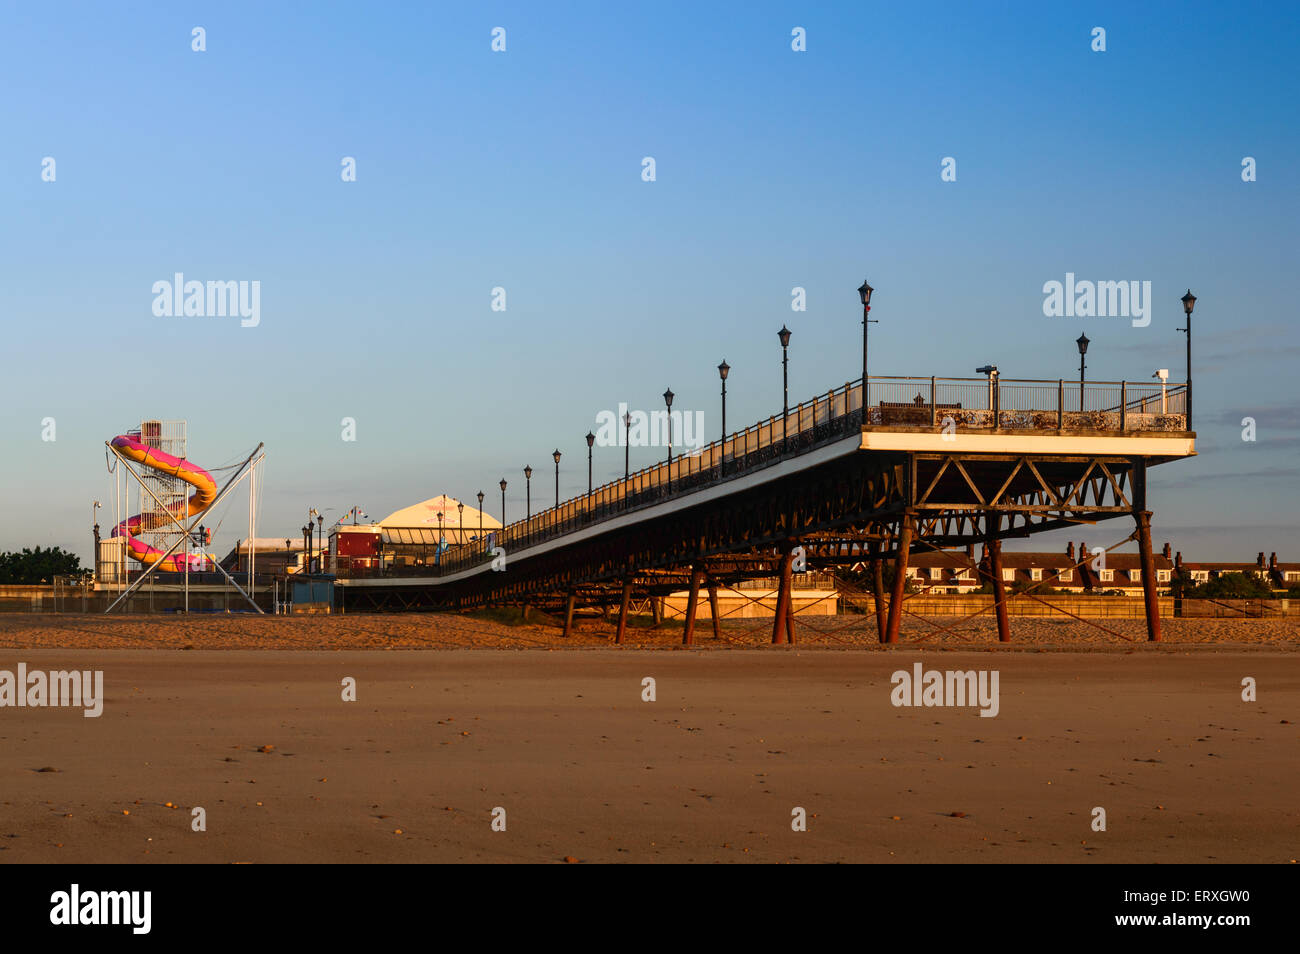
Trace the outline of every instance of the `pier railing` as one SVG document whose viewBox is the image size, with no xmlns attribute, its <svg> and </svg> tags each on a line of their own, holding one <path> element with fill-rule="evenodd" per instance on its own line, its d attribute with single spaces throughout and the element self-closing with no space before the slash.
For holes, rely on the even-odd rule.
<svg viewBox="0 0 1300 954">
<path fill-rule="evenodd" d="M 625 513 L 744 476 L 870 428 L 1023 433 L 1176 432 L 1186 431 L 1186 386 L 1123 382 L 1070 383 L 1064 380 L 1013 380 L 923 377 L 871 377 L 865 414 L 861 380 L 851 382 L 704 446 L 682 452 L 488 534 L 486 538 L 442 552 L 436 565 L 424 568 L 425 574 L 443 576 L 499 559 L 509 561 L 511 553 Z"/>
</svg>

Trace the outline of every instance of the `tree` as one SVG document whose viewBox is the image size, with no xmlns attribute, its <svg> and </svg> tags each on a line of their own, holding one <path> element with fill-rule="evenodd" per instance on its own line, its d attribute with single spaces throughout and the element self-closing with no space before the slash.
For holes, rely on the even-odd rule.
<svg viewBox="0 0 1300 954">
<path fill-rule="evenodd" d="M 1198 585 L 1183 585 L 1183 596 L 1189 598 L 1222 599 L 1265 599 L 1273 596 L 1271 587 L 1256 574 L 1235 572 L 1223 574 L 1214 579 Z"/>
<path fill-rule="evenodd" d="M 58 547 L 42 548 L 38 546 L 33 550 L 25 547 L 21 551 L 0 553 L 0 584 L 19 585 L 51 584 L 56 576 L 84 578 L 90 576 L 91 571 L 81 567 L 79 557 Z"/>
</svg>

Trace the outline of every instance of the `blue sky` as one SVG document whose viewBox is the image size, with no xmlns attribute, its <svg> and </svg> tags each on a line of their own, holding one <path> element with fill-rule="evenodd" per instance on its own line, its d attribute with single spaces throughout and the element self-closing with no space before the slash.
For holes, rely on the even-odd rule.
<svg viewBox="0 0 1300 954">
<path fill-rule="evenodd" d="M 374 517 L 443 491 L 466 500 L 508 478 L 512 513 L 522 510 L 524 464 L 544 475 L 534 499 L 549 499 L 552 448 L 563 450 L 562 493 L 585 488 L 585 434 L 603 408 L 657 407 L 666 386 L 715 430 L 719 360 L 730 362 L 728 424 L 735 428 L 780 410 L 780 325 L 791 327 L 791 398 L 800 401 L 859 375 L 861 278 L 875 285 L 872 373 L 962 376 L 991 361 L 1009 378 L 1075 377 L 1075 337 L 1088 333 L 1090 378 L 1145 381 L 1160 366 L 1183 378 L 1180 296 L 1189 285 L 1197 295 L 1195 375 L 1200 457 L 1152 472 L 1155 535 L 1192 557 L 1250 559 L 1261 549 L 1300 561 L 1293 490 L 1300 475 L 1295 298 L 1300 192 L 1295 186 L 1298 8 L 1282 4 L 646 4 L 135 4 L 8 4 L 0 14 L 0 75 L 4 78 L 0 311 L 6 333 L 0 549 L 59 544 L 88 559 L 90 500 L 109 494 L 101 444 L 147 417 L 188 419 L 192 460 L 221 465 L 266 442 L 262 533 L 294 536 L 308 509 L 362 507 Z M 1119 318 L 1044 318 L 1042 284 L 1069 273 L 1096 280 L 1150 280 L 1156 307 L 1146 329 Z M 191 279 L 261 281 L 261 321 L 155 318 L 151 286 L 179 271 Z M 622 450 L 597 448 L 596 481 L 622 473 Z M 246 530 L 235 512 L 217 538 L 222 553 Z M 807 312 L 790 311 L 792 287 L 807 288 Z M 1240 440 L 1243 416 L 1257 418 L 1258 441 Z M 343 156 L 356 157 L 357 182 L 340 181 Z M 939 180 L 944 156 L 957 159 L 957 181 Z M 490 310 L 492 287 L 507 289 L 507 311 Z M 357 419 L 357 441 L 341 441 L 341 418 Z M 642 157 L 656 158 L 656 182 L 641 181 Z M 1256 158 L 1258 181 L 1241 181 L 1244 156 Z M 792 28 L 806 29 L 807 52 L 791 51 Z M 1106 28 L 1106 52 L 1090 49 L 1095 26 Z M 496 26 L 506 28 L 506 52 L 489 48 Z M 206 29 L 206 51 L 191 50 L 193 27 Z M 45 156 L 56 159 L 56 181 L 41 181 Z M 41 441 L 45 417 L 57 420 L 56 441 Z M 661 453 L 634 448 L 633 467 Z"/>
</svg>

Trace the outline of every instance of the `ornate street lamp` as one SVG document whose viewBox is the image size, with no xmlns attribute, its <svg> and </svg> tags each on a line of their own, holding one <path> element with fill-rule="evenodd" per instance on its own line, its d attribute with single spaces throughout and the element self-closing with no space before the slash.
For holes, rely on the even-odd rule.
<svg viewBox="0 0 1300 954">
<path fill-rule="evenodd" d="M 725 359 L 717 367 L 721 381 L 721 437 L 722 441 L 719 468 L 720 476 L 725 476 L 726 406 L 726 382 L 730 368 Z"/>
<path fill-rule="evenodd" d="M 1080 357 L 1080 412 L 1085 411 L 1084 400 L 1085 371 L 1086 367 L 1085 358 L 1090 341 L 1085 334 L 1081 334 L 1076 343 Z"/>
<path fill-rule="evenodd" d="M 1184 309 L 1186 321 L 1186 328 L 1177 329 L 1186 333 L 1186 430 L 1192 430 L 1192 386 L 1191 363 L 1191 343 L 1192 339 L 1191 326 L 1192 313 L 1197 299 L 1188 289 L 1186 293 L 1181 299 Z"/>
<path fill-rule="evenodd" d="M 506 524 L 506 495 L 507 482 L 504 478 L 500 480 L 500 487 L 502 499 L 502 527 L 505 528 Z"/>
<path fill-rule="evenodd" d="M 553 451 L 553 459 L 555 463 L 555 507 L 559 508 L 559 464 L 561 457 L 561 453 L 558 448 Z"/>
<path fill-rule="evenodd" d="M 790 330 L 783 325 L 778 335 L 783 351 L 782 363 L 783 367 L 783 449 L 788 449 L 788 347 L 791 336 Z"/>
<path fill-rule="evenodd" d="M 531 478 L 533 471 L 531 466 L 525 466 L 524 473 L 526 480 L 526 519 L 531 519 Z"/>
<path fill-rule="evenodd" d="M 588 495 L 592 494 L 592 472 L 593 450 L 595 435 L 589 431 L 586 435 L 586 440 L 589 451 L 589 466 Z"/>
<path fill-rule="evenodd" d="M 869 323 L 879 323 L 869 318 L 871 297 L 874 290 L 864 278 L 863 284 L 859 287 L 858 292 L 863 309 L 863 346 L 862 369 L 862 401 L 863 423 L 867 423 L 868 385 L 868 339 Z"/>
<path fill-rule="evenodd" d="M 482 509 L 485 496 L 481 490 L 477 492 L 477 499 L 479 506 L 478 526 L 479 531 L 478 538 L 481 543 L 483 539 L 483 530 L 482 523 L 483 513 Z"/>
<path fill-rule="evenodd" d="M 674 395 L 670 388 L 664 392 L 663 396 L 667 409 L 668 443 L 668 452 L 667 463 L 668 467 L 667 476 L 667 487 L 669 492 L 671 492 L 672 473 L 671 467 L 672 455 L 672 429 L 671 408 Z"/>
</svg>

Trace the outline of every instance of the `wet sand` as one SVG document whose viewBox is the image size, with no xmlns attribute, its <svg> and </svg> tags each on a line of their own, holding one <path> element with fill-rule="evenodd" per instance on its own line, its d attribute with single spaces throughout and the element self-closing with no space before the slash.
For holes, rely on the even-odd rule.
<svg viewBox="0 0 1300 954">
<path fill-rule="evenodd" d="M 1296 803 L 1300 661 L 1292 646 L 1118 647 L 1090 652 L 873 650 L 848 652 L 806 647 L 749 649 L 729 644 L 731 652 L 392 650 L 204 651 L 2 648 L 0 668 L 103 669 L 107 698 L 100 719 L 65 709 L 0 708 L 0 860 L 14 862 L 419 862 L 429 861 L 633 862 L 1291 862 L 1300 857 L 1300 807 Z M 975 708 L 894 708 L 889 675 L 918 661 L 928 668 L 999 670 L 1000 713 L 983 719 Z M 0 634 L 7 645 L 29 645 L 34 629 L 5 625 Z M 342 702 L 340 683 L 348 675 L 357 679 L 357 702 Z M 1258 679 L 1258 702 L 1241 701 L 1241 679 Z M 207 832 L 190 831 L 193 806 L 206 809 Z M 1095 805 L 1107 810 L 1107 832 L 1090 830 Z M 807 832 L 790 830 L 795 806 L 807 809 Z M 656 679 L 657 701 L 642 702 L 642 678 Z M 506 832 L 491 830 L 492 809 L 506 809 Z M 108 633 L 68 616 L 97 643 Z M 389 618 L 346 618 L 382 630 Z"/>
</svg>

